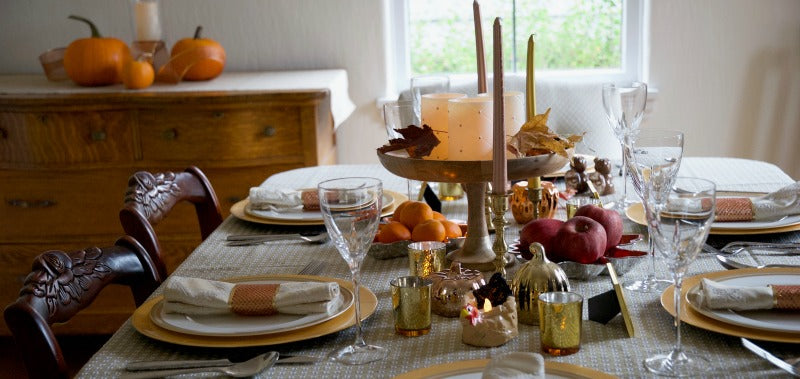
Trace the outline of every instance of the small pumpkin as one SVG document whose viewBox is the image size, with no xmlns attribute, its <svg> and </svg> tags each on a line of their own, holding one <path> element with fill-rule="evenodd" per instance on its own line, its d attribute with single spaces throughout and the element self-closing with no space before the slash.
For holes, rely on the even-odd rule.
<svg viewBox="0 0 800 379">
<path fill-rule="evenodd" d="M 63 62 L 67 76 L 75 83 L 82 86 L 99 86 L 115 84 L 121 82 L 121 73 L 123 64 L 131 59 L 129 48 L 123 41 L 115 38 L 102 38 L 95 25 L 88 19 L 70 14 L 68 18 L 84 22 L 88 24 L 91 30 L 91 37 L 78 39 L 69 44 L 65 52 Z"/>
<path fill-rule="evenodd" d="M 129 60 L 123 67 L 123 78 L 122 76 L 123 83 L 127 89 L 141 89 L 149 87 L 154 81 L 155 74 L 152 65 L 145 60 Z"/>
<path fill-rule="evenodd" d="M 171 53 L 171 57 L 173 60 L 182 55 L 187 56 L 192 58 L 188 60 L 186 70 L 183 74 L 183 79 L 191 81 L 211 80 L 221 74 L 225 64 L 226 56 L 223 46 L 216 41 L 208 38 L 201 38 L 202 26 L 198 26 L 196 30 L 193 38 L 185 38 L 178 41 L 173 47 Z"/>
</svg>

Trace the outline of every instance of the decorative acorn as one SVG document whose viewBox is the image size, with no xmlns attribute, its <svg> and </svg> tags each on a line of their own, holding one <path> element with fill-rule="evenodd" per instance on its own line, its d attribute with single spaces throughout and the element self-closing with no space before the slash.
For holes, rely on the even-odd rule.
<svg viewBox="0 0 800 379">
<path fill-rule="evenodd" d="M 532 257 L 529 261 L 522 265 L 515 275 L 511 286 L 513 295 L 517 300 L 518 316 L 520 322 L 531 325 L 539 325 L 539 319 L 537 301 L 539 294 L 546 292 L 559 291 L 570 291 L 569 279 L 561 267 L 546 258 L 544 248 L 541 244 L 533 242 L 530 246 Z"/>
</svg>

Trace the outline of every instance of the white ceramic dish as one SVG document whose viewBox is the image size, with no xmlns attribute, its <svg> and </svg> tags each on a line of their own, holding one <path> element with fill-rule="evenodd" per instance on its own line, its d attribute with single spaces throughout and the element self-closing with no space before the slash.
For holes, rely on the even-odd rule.
<svg viewBox="0 0 800 379">
<path fill-rule="evenodd" d="M 354 299 L 353 293 L 348 289 L 340 287 L 340 296 L 342 296 L 342 305 L 331 315 L 321 313 L 305 315 L 294 315 L 280 314 L 269 316 L 241 316 L 233 314 L 215 315 L 189 316 L 181 314 L 168 314 L 163 311 L 163 300 L 154 305 L 150 313 L 151 320 L 157 325 L 168 330 L 189 334 L 203 336 L 241 336 L 260 335 L 285 332 L 315 325 L 331 319 L 341 314 L 353 305 Z M 278 280 L 267 280 L 249 281 L 246 283 L 277 283 L 300 280 L 284 279 Z"/>
<path fill-rule="evenodd" d="M 287 211 L 259 210 L 253 209 L 249 206 L 245 207 L 246 213 L 252 216 L 266 219 L 284 221 L 323 222 L 321 211 L 308 211 L 300 209 Z M 391 193 L 383 193 L 383 199 L 382 210 L 392 206 L 395 200 Z"/>
<path fill-rule="evenodd" d="M 710 318 L 726 323 L 755 329 L 793 333 L 800 333 L 800 312 L 795 312 L 776 310 L 762 310 L 744 311 L 718 310 L 706 309 L 697 302 L 696 297 L 701 288 L 698 284 L 689 289 L 686 294 L 686 301 L 692 309 Z M 747 286 L 763 286 L 768 284 L 789 285 L 800 285 L 800 274 L 766 274 L 750 273 L 731 276 L 716 280 L 726 285 Z"/>
</svg>

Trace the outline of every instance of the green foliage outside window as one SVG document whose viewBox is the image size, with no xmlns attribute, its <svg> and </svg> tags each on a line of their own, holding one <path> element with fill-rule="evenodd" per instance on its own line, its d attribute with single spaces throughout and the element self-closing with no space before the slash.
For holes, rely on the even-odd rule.
<svg viewBox="0 0 800 379">
<path fill-rule="evenodd" d="M 600 69 L 621 68 L 622 56 L 622 0 L 480 0 L 485 55 L 487 71 L 491 73 L 492 61 L 492 27 L 495 17 L 502 17 L 504 66 L 507 71 L 524 71 L 526 63 L 527 41 L 530 34 L 535 34 L 535 65 L 537 70 Z M 471 0 L 410 0 L 410 54 L 412 75 L 443 73 L 477 73 L 474 26 Z"/>
</svg>

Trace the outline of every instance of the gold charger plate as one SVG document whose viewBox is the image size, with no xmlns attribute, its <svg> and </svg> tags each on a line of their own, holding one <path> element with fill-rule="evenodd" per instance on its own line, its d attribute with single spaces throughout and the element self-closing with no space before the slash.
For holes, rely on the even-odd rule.
<svg viewBox="0 0 800 379">
<path fill-rule="evenodd" d="M 480 373 L 490 360 L 488 359 L 477 359 L 439 364 L 415 370 L 395 376 L 395 379 L 442 378 L 458 375 Z M 545 361 L 545 370 L 546 374 L 559 376 L 569 378 L 597 378 L 595 379 L 617 378 L 617 377 L 606 373 L 585 367 L 561 362 L 549 361 Z"/>
<path fill-rule="evenodd" d="M 247 212 L 246 213 L 246 208 L 249 204 L 249 199 L 245 199 L 240 201 L 231 206 L 230 211 L 233 216 L 241 220 L 257 223 L 271 225 L 299 226 L 318 225 L 324 225 L 324 222 L 320 220 L 289 220 L 271 219 L 254 216 Z M 381 217 L 385 217 L 393 214 L 394 211 L 400 203 L 409 200 L 407 196 L 400 193 L 388 190 L 383 190 L 392 196 L 394 200 L 390 206 L 382 210 Z"/>
<path fill-rule="evenodd" d="M 800 273 L 800 269 L 792 268 L 767 268 L 761 269 L 751 268 L 713 272 L 701 274 L 685 278 L 682 285 L 681 304 L 682 313 L 681 320 L 691 325 L 707 330 L 733 336 L 766 341 L 789 343 L 800 343 L 800 334 L 754 329 L 727 323 L 705 316 L 694 310 L 686 300 L 686 292 L 699 283 L 702 278 L 714 279 L 751 274 L 793 274 Z M 661 304 L 665 310 L 673 316 L 675 315 L 674 302 L 674 285 L 670 285 L 661 295 Z"/>
<path fill-rule="evenodd" d="M 273 345 L 300 341 L 318 337 L 340 331 L 355 325 L 355 310 L 352 306 L 339 316 L 319 324 L 296 330 L 279 333 L 247 336 L 224 337 L 192 335 L 168 330 L 157 325 L 151 320 L 150 315 L 153 306 L 162 300 L 164 296 L 159 296 L 149 300 L 136 309 L 132 317 L 132 324 L 137 331 L 146 336 L 160 341 L 189 346 L 206 347 L 241 347 Z M 242 281 L 265 280 L 276 278 L 287 278 L 337 282 L 341 286 L 353 292 L 353 285 L 351 281 L 336 278 L 296 275 L 264 275 L 262 276 L 248 276 L 229 279 L 233 282 Z M 361 285 L 360 290 L 360 297 L 362 320 L 371 316 L 377 308 L 377 296 L 367 288 Z"/>
<path fill-rule="evenodd" d="M 795 231 L 800 231 L 800 224 L 799 224 L 770 228 L 761 228 L 753 229 L 749 228 L 745 229 L 727 229 L 711 228 L 710 234 L 721 235 L 751 235 L 760 234 L 781 233 Z M 642 203 L 635 203 L 626 209 L 625 213 L 628 219 L 640 225 L 646 225 L 646 217 L 644 213 L 644 208 Z"/>
</svg>

